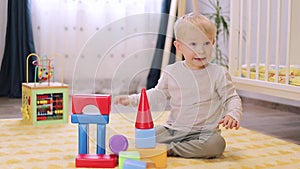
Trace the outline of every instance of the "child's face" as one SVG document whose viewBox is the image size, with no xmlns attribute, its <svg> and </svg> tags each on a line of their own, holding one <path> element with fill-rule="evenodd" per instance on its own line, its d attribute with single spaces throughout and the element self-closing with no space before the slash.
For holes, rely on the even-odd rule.
<svg viewBox="0 0 300 169">
<path fill-rule="evenodd" d="M 213 47 L 213 41 L 209 40 L 207 36 L 202 32 L 198 29 L 190 29 L 189 31 L 185 33 L 184 37 L 179 40 L 180 41 L 175 41 L 174 44 L 177 50 L 179 50 L 184 56 L 187 66 L 191 69 L 197 70 L 198 69 L 202 69 L 206 67 L 206 66 L 209 62 L 211 58 Z"/>
</svg>

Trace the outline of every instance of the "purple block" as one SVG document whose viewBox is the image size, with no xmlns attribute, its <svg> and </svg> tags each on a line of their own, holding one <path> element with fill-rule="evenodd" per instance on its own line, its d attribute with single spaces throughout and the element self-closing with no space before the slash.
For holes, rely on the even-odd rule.
<svg viewBox="0 0 300 169">
<path fill-rule="evenodd" d="M 112 152 L 118 155 L 120 151 L 126 151 L 128 147 L 128 141 L 126 137 L 122 135 L 115 135 L 111 137 L 109 141 L 109 146 Z"/>
</svg>

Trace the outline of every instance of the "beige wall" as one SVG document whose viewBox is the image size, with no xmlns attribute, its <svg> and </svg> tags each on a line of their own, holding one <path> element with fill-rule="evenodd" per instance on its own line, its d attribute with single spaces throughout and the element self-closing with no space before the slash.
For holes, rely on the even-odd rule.
<svg viewBox="0 0 300 169">
<path fill-rule="evenodd" d="M 300 65 L 300 18 L 299 20 L 300 13 L 300 9 L 299 11 L 300 5 L 300 1 L 298 0 L 292 0 L 292 7 L 291 24 L 291 37 L 290 50 L 291 64 L 295 64 Z"/>
</svg>

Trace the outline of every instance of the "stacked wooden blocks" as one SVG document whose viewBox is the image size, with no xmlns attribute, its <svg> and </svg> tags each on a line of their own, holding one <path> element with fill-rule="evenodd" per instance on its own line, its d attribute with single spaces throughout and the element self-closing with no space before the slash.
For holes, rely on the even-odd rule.
<svg viewBox="0 0 300 169">
<path fill-rule="evenodd" d="M 149 105 L 147 97 L 146 90 L 143 88 L 141 92 L 140 100 L 138 110 L 135 126 L 135 148 L 129 148 L 127 152 L 120 152 L 119 157 L 119 168 L 122 169 L 131 168 L 135 168 L 140 169 L 143 165 L 144 161 L 148 167 L 162 168 L 166 168 L 167 154 L 167 146 L 163 144 L 156 144 L 156 133 L 153 122 Z M 139 154 L 141 162 L 131 157 L 127 157 L 128 152 L 130 154 Z M 130 159 L 132 160 L 125 160 Z"/>
<path fill-rule="evenodd" d="M 109 118 L 111 99 L 111 95 L 73 95 L 72 100 L 72 109 L 71 122 L 78 124 L 78 155 L 75 162 L 77 167 L 98 168 L 115 168 L 118 164 L 120 169 L 146 169 L 146 167 L 162 168 L 166 168 L 167 154 L 167 146 L 162 144 L 156 144 L 156 134 L 145 89 L 142 88 L 135 126 L 135 141 L 136 143 L 134 148 L 128 148 L 128 141 L 126 137 L 122 135 L 114 135 L 109 141 L 109 147 L 114 154 L 106 155 L 105 141 L 106 139 L 106 126 L 109 122 Z M 89 154 L 88 149 L 88 136 L 89 132 L 88 130 L 89 124 L 97 124 L 97 147 L 96 154 Z M 82 113 L 83 108 L 88 105 L 93 105 L 99 108 L 101 114 L 97 115 L 87 115 Z"/>
<path fill-rule="evenodd" d="M 111 95 L 73 95 L 72 100 L 72 110 L 71 123 L 78 123 L 78 155 L 75 162 L 77 167 L 100 168 L 113 168 L 117 166 L 117 156 L 114 154 L 110 155 L 106 155 L 105 143 L 106 137 L 106 126 L 109 122 L 109 118 L 111 99 Z M 89 154 L 88 149 L 89 142 L 88 137 L 88 130 L 89 124 L 97 124 L 97 147 L 96 154 Z M 82 114 L 82 109 L 87 105 L 94 105 L 100 110 L 101 114 L 97 115 L 88 115 Z"/>
</svg>

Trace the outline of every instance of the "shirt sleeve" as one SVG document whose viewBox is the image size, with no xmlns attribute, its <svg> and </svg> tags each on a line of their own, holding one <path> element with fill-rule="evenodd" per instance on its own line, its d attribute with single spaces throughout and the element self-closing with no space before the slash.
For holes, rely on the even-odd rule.
<svg viewBox="0 0 300 169">
<path fill-rule="evenodd" d="M 217 88 L 217 92 L 222 102 L 224 108 L 224 112 L 223 115 L 229 115 L 235 119 L 236 120 L 240 122 L 242 115 L 242 106 L 241 99 L 237 93 L 235 88 L 231 79 L 231 77 L 227 70 L 223 70 L 223 72 L 219 74 L 220 76 L 217 81 L 217 85 L 216 83 Z"/>
<path fill-rule="evenodd" d="M 158 84 L 153 88 L 146 91 L 149 102 L 154 103 L 152 104 L 157 104 L 163 102 L 161 101 L 166 101 L 169 96 L 168 87 L 168 82 L 167 78 L 168 74 L 169 73 L 163 72 L 161 76 L 158 81 Z M 136 107 L 139 104 L 140 94 L 133 94 L 129 96 L 130 102 L 131 105 Z"/>
</svg>

